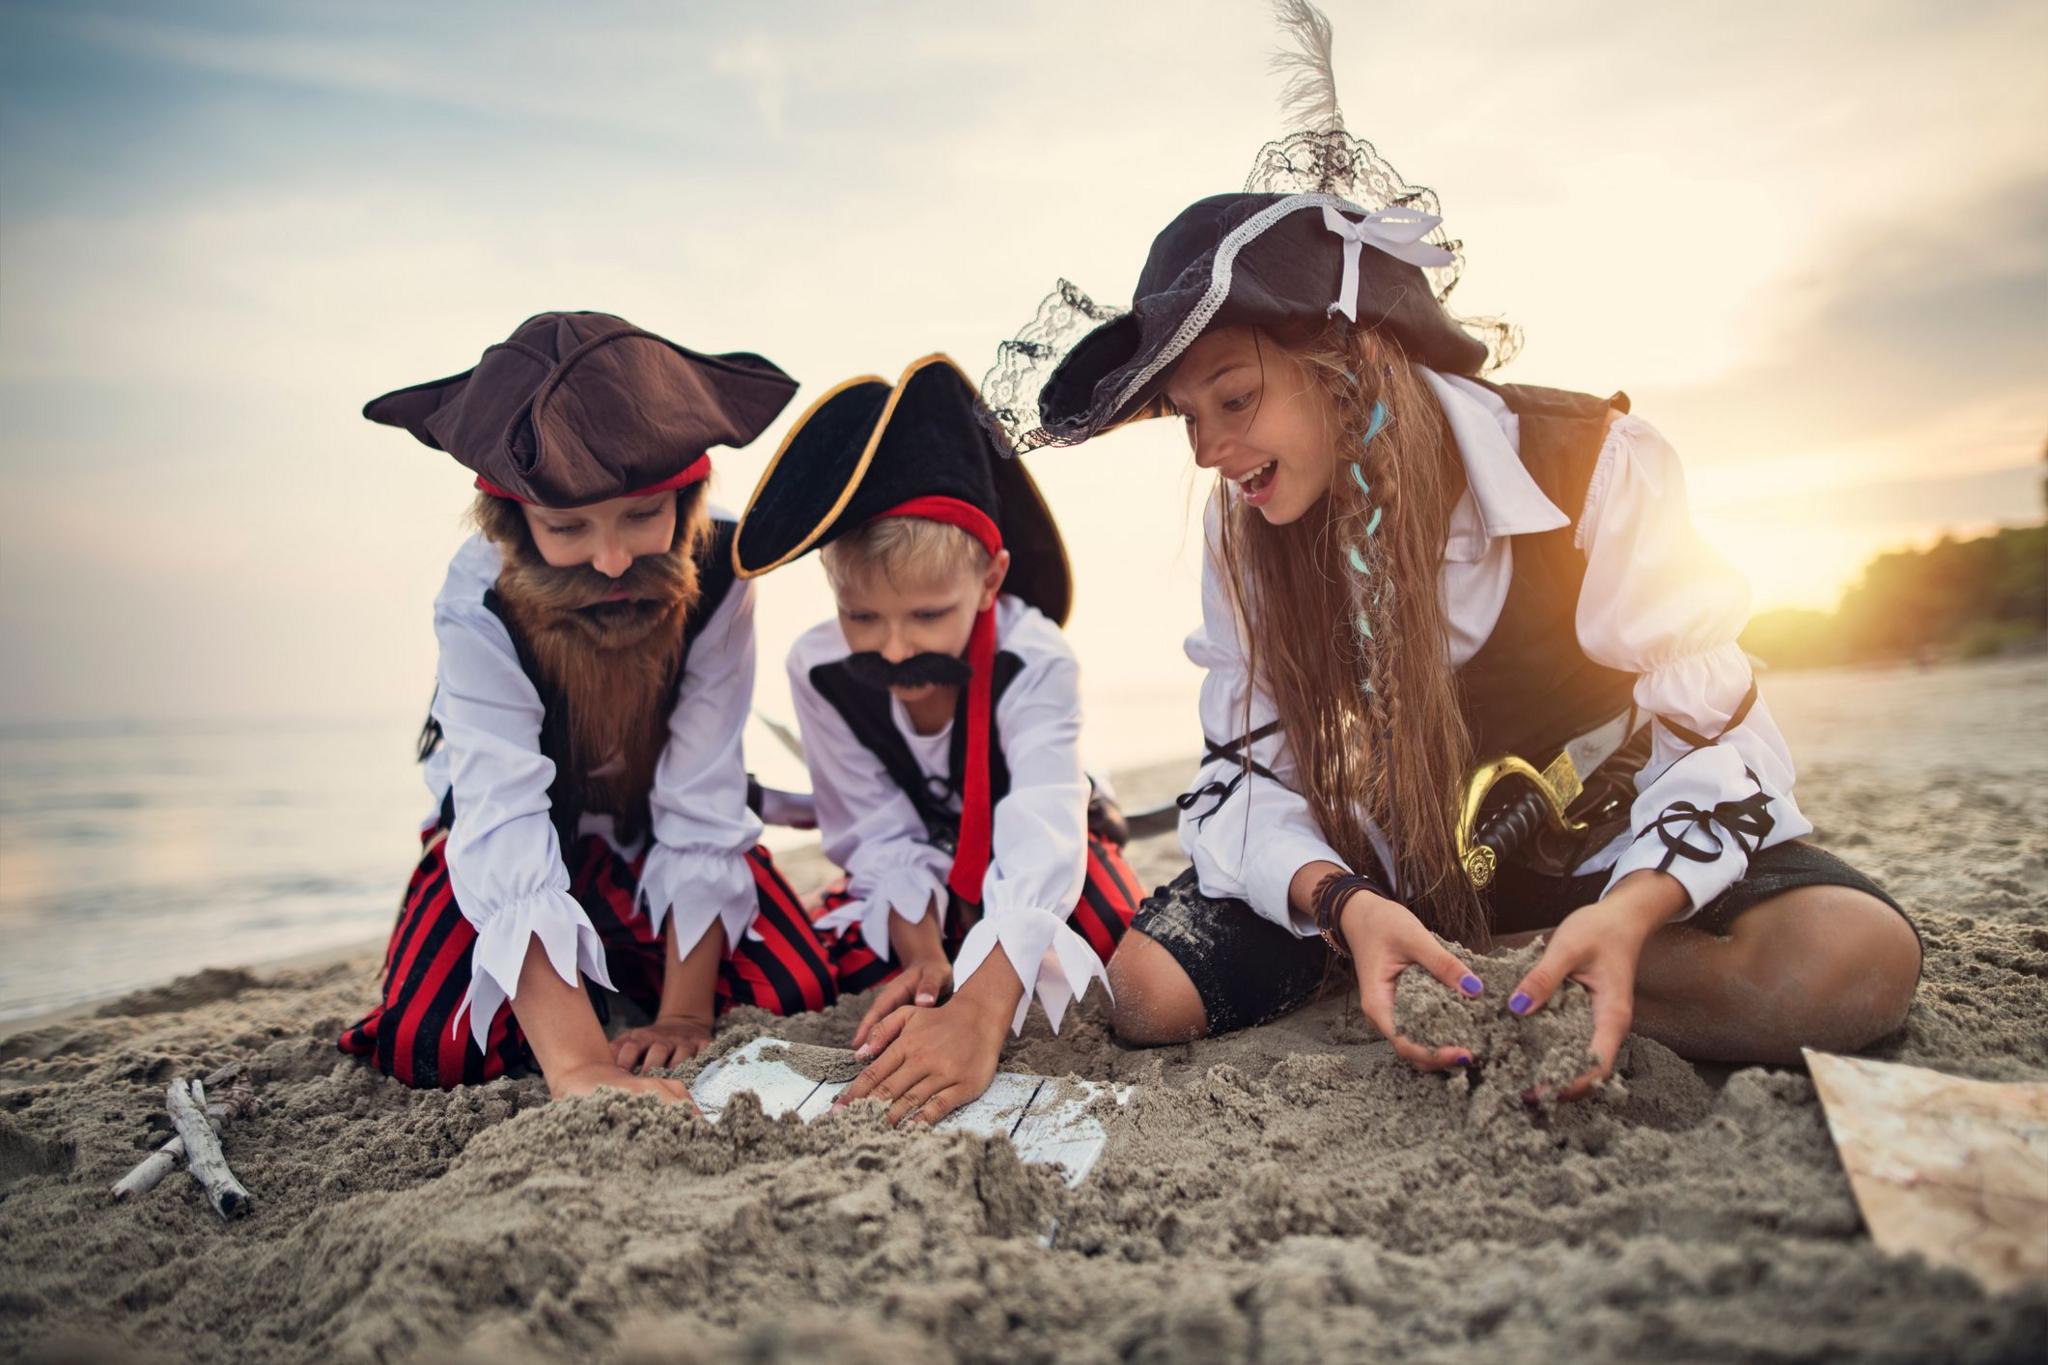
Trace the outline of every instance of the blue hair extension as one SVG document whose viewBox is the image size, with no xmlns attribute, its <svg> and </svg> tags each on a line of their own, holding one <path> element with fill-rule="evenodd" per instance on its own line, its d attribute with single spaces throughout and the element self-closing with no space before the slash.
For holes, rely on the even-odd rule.
<svg viewBox="0 0 2048 1365">
<path fill-rule="evenodd" d="M 1373 633 L 1368 618 L 1364 612 L 1359 612 L 1355 618 L 1355 627 L 1362 638 L 1369 640 L 1373 638 Z"/>
<path fill-rule="evenodd" d="M 1346 557 L 1353 571 L 1363 576 L 1369 576 L 1370 568 L 1357 544 L 1352 544 L 1346 546 Z"/>
<path fill-rule="evenodd" d="M 1375 534 L 1383 519 L 1384 507 L 1376 504 L 1372 509 L 1366 528 L 1366 535 L 1369 537 Z"/>
<path fill-rule="evenodd" d="M 1386 428 L 1389 418 L 1384 400 L 1376 399 L 1370 418 L 1368 430 L 1362 439 L 1362 445 L 1367 445 Z"/>
<path fill-rule="evenodd" d="M 1361 467 L 1354 463 L 1348 465 L 1349 472 L 1361 495 L 1370 497 L 1370 486 L 1364 476 Z"/>
</svg>

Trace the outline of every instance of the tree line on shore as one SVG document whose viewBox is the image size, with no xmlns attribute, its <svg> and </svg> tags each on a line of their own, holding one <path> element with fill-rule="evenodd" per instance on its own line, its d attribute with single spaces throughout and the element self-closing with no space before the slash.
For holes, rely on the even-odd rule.
<svg viewBox="0 0 2048 1365">
<path fill-rule="evenodd" d="M 1781 608 L 1755 616 L 1741 638 L 1742 647 L 1771 666 L 1783 668 L 1985 657 L 2048 648 L 2048 524 L 2005 528 L 1993 534 L 1963 541 L 1945 536 L 1930 547 L 1887 552 L 1873 559 L 1833 612 Z"/>
</svg>

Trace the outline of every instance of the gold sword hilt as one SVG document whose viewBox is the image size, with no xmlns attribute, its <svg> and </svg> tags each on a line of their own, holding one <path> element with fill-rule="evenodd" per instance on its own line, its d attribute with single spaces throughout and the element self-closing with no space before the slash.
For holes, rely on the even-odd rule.
<svg viewBox="0 0 2048 1365">
<path fill-rule="evenodd" d="M 1500 756 L 1479 766 L 1467 781 L 1457 831 L 1457 853 L 1469 881 L 1475 889 L 1484 890 L 1497 875 L 1498 855 L 1495 849 L 1476 840 L 1480 816 L 1495 785 L 1514 776 L 1526 779 L 1540 796 L 1551 825 L 1565 833 L 1582 833 L 1588 826 L 1568 819 L 1567 810 L 1583 791 L 1583 783 L 1566 752 L 1561 751 L 1542 771 L 1515 755 Z"/>
</svg>

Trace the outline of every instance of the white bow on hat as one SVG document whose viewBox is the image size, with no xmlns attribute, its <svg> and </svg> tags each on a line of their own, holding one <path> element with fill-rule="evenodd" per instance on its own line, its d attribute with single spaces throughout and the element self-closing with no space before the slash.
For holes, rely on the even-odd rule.
<svg viewBox="0 0 2048 1365">
<path fill-rule="evenodd" d="M 1439 216 L 1399 206 L 1370 211 L 1355 223 L 1337 209 L 1326 204 L 1322 210 L 1325 228 L 1344 239 L 1343 272 L 1339 298 L 1326 309 L 1327 314 L 1343 313 L 1349 321 L 1357 322 L 1360 250 L 1367 243 L 1399 260 L 1422 268 L 1451 265 L 1456 257 L 1447 248 L 1421 240 L 1442 222 Z"/>
</svg>

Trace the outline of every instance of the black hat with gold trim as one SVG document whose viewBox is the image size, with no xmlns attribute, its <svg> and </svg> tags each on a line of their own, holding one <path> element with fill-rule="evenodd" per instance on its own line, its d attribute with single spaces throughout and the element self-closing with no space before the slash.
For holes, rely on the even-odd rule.
<svg viewBox="0 0 2048 1365">
<path fill-rule="evenodd" d="M 1022 462 L 1012 459 L 987 420 L 972 382 L 949 357 L 935 353 L 913 362 L 893 386 L 875 375 L 852 378 L 830 389 L 796 420 L 759 482 L 744 513 L 734 542 L 734 568 L 743 579 L 760 575 L 887 515 L 920 515 L 962 526 L 989 543 L 951 503 L 972 509 L 993 524 L 999 548 L 1008 549 L 1013 560 L 1002 591 L 1018 596 L 1061 625 L 1072 608 L 1072 579 L 1063 540 L 1042 496 Z"/>
</svg>

